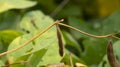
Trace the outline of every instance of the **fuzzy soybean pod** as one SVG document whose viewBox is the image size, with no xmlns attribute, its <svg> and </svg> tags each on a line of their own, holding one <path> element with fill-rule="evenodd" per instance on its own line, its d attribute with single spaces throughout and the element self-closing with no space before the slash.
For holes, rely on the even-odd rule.
<svg viewBox="0 0 120 67">
<path fill-rule="evenodd" d="M 107 56 L 109 63 L 111 67 L 120 67 L 120 65 L 118 63 L 114 54 L 112 41 L 109 41 L 107 49 Z"/>
<path fill-rule="evenodd" d="M 63 43 L 62 38 L 61 31 L 58 25 L 59 24 L 56 24 L 57 34 L 58 42 L 59 48 L 59 52 L 60 56 L 63 56 L 64 52 Z"/>
</svg>

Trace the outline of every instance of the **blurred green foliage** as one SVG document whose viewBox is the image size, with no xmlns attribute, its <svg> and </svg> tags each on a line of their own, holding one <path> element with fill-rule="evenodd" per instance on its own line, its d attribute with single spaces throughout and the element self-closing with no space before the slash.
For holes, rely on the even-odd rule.
<svg viewBox="0 0 120 67">
<path fill-rule="evenodd" d="M 0 0 L 0 52 L 8 51 L 12 49 L 17 48 L 21 44 L 28 40 L 43 30 L 53 22 L 54 22 L 54 20 L 63 18 L 66 20 L 62 23 L 64 23 L 91 34 L 98 35 L 103 35 L 112 33 L 119 32 L 120 28 L 120 18 L 119 20 L 120 15 L 119 6 L 120 8 L 119 0 L 44 0 Z M 74 66 L 77 63 L 82 63 L 88 66 L 89 67 L 109 67 L 109 64 L 106 55 L 107 42 L 109 41 L 109 38 L 99 39 L 90 37 L 65 27 L 59 26 L 62 30 L 63 37 L 64 43 L 65 48 L 64 49 L 65 53 L 63 57 L 60 57 L 58 51 L 58 42 L 56 34 L 56 27 L 54 26 L 39 38 L 35 40 L 31 43 L 23 48 L 13 53 L 7 54 L 7 56 L 1 57 L 0 60 L 0 66 L 5 65 L 6 62 L 12 63 L 16 63 L 22 61 L 29 61 L 29 63 L 25 64 L 17 64 L 9 67 L 29 67 L 31 64 L 33 67 L 42 66 L 46 66 L 50 64 L 60 63 L 63 62 L 67 65 L 71 65 L 70 60 L 70 52 L 72 57 Z M 113 39 L 114 45 L 114 51 L 118 61 L 120 62 L 119 45 L 119 41 L 115 39 Z M 67 3 L 63 5 L 62 3 L 66 3 L 65 2 Z M 117 37 L 120 37 L 118 34 Z M 46 15 L 43 14 L 48 14 Z"/>
</svg>

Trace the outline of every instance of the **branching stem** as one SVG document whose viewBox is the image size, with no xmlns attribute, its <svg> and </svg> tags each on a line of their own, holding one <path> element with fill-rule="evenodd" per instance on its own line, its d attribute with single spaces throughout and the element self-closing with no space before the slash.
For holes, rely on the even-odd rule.
<svg viewBox="0 0 120 67">
<path fill-rule="evenodd" d="M 36 35 L 32 38 L 25 42 L 26 43 L 20 44 L 22 45 L 14 49 L 1 53 L 0 52 L 0 57 L 7 54 L 14 52 L 24 47 L 30 43 L 34 40 L 38 38 L 52 27 L 57 24 L 60 25 L 64 26 L 79 32 L 85 35 L 96 38 L 106 38 L 110 37 L 115 38 L 120 40 L 120 38 L 119 38 L 113 35 L 117 34 L 119 33 L 115 33 L 106 35 L 99 36 L 91 34 L 88 33 L 73 27 L 62 23 L 59 23 L 63 21 L 63 18 L 62 20 L 58 20 L 51 24 L 41 32 L 40 33 Z"/>
<path fill-rule="evenodd" d="M 112 37 L 118 39 L 120 39 L 120 38 L 113 36 L 114 35 L 118 33 L 114 33 L 105 35 L 100 36 L 91 34 L 88 33 L 83 31 L 76 28 L 62 23 L 58 23 L 59 25 L 67 27 L 76 31 L 78 31 L 78 32 L 91 37 L 98 38 L 105 38 Z"/>
</svg>

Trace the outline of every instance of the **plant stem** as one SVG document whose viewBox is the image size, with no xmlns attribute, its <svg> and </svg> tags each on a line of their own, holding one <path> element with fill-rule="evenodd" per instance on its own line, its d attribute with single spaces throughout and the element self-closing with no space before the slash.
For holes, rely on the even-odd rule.
<svg viewBox="0 0 120 67">
<path fill-rule="evenodd" d="M 69 56 L 71 67 L 74 67 L 72 56 L 71 52 L 69 55 Z"/>
<path fill-rule="evenodd" d="M 119 33 L 115 33 L 106 35 L 99 36 L 91 34 L 88 33 L 73 27 L 62 23 L 59 23 L 63 21 L 63 18 L 62 20 L 58 20 L 51 24 L 41 32 L 32 38 L 25 42 L 26 43 L 20 44 L 22 45 L 14 49 L 1 53 L 0 52 L 0 57 L 7 54 L 14 52 L 22 48 L 30 43 L 34 40 L 41 36 L 43 34 L 47 31 L 52 27 L 57 24 L 64 26 L 79 32 L 85 35 L 90 36 L 96 38 L 106 38 L 110 37 L 115 38 L 120 40 L 120 38 L 119 38 L 113 35 L 117 34 Z"/>
<path fill-rule="evenodd" d="M 61 21 L 56 20 L 58 21 L 55 21 L 55 22 L 51 24 L 41 32 L 37 35 L 25 42 L 26 43 L 20 44 L 22 45 L 14 49 L 1 53 L 0 52 L 0 57 L 7 54 L 14 52 L 22 48 L 30 43 L 34 40 L 41 36 L 43 34 L 47 31 L 57 23 Z"/>
<path fill-rule="evenodd" d="M 70 1 L 68 0 L 63 0 L 60 4 L 50 15 L 51 17 L 55 17 L 60 10 L 62 10 L 62 8 Z"/>
<path fill-rule="evenodd" d="M 64 26 L 74 30 L 79 32 L 85 35 L 96 38 L 103 38 L 112 37 L 118 39 L 120 38 L 114 36 L 112 36 L 118 33 L 114 33 L 105 35 L 100 36 L 91 34 L 88 33 L 83 31 L 71 26 L 61 23 L 56 23 L 62 26 Z"/>
<path fill-rule="evenodd" d="M 116 36 L 112 35 L 114 36 L 110 36 L 116 39 L 120 40 L 120 38 Z"/>
<path fill-rule="evenodd" d="M 27 61 L 21 61 L 23 62 L 18 62 L 6 65 L 2 66 L 3 67 L 9 67 L 13 65 L 20 64 L 25 64 L 29 62 Z"/>
</svg>

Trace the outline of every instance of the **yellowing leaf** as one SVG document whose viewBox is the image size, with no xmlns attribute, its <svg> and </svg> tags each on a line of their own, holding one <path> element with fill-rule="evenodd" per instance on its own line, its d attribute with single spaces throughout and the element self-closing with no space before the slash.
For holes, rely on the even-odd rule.
<svg viewBox="0 0 120 67">
<path fill-rule="evenodd" d="M 38 66 L 50 64 L 59 63 L 61 61 L 62 57 L 60 57 L 59 53 L 58 38 L 57 40 L 56 28 L 54 25 L 53 27 L 48 30 L 48 31 L 43 34 L 38 38 L 33 41 L 24 47 L 17 51 L 9 54 L 7 55 L 9 59 L 10 56 L 13 56 L 15 61 L 14 62 L 16 61 L 16 63 L 18 59 L 22 56 L 27 55 L 25 54 L 30 54 L 30 55 L 25 59 L 30 60 L 29 63 L 33 63 L 35 59 L 33 59 L 36 57 L 38 59 L 36 60 L 39 62 L 34 62 L 36 63 L 32 66 Z M 14 49 L 18 47 L 22 44 L 30 39 L 34 36 L 42 31 L 52 23 L 54 22 L 53 19 L 52 19 L 48 16 L 44 15 L 41 11 L 32 11 L 28 13 L 22 18 L 22 20 L 20 26 L 24 33 L 24 35 L 20 37 L 15 39 L 10 45 L 8 49 L 9 50 L 10 50 Z M 45 49 L 48 51 L 45 51 L 41 54 L 45 54 L 42 56 L 43 55 L 38 54 L 41 53 L 36 51 L 42 51 L 40 50 Z M 37 56 L 38 55 L 43 57 L 37 57 L 35 56 Z M 31 57 L 31 54 L 32 54 L 33 57 Z M 19 67 L 21 66 L 16 66 Z M 28 32 L 29 30 L 29 34 Z M 38 52 L 36 53 L 34 52 Z"/>
</svg>

